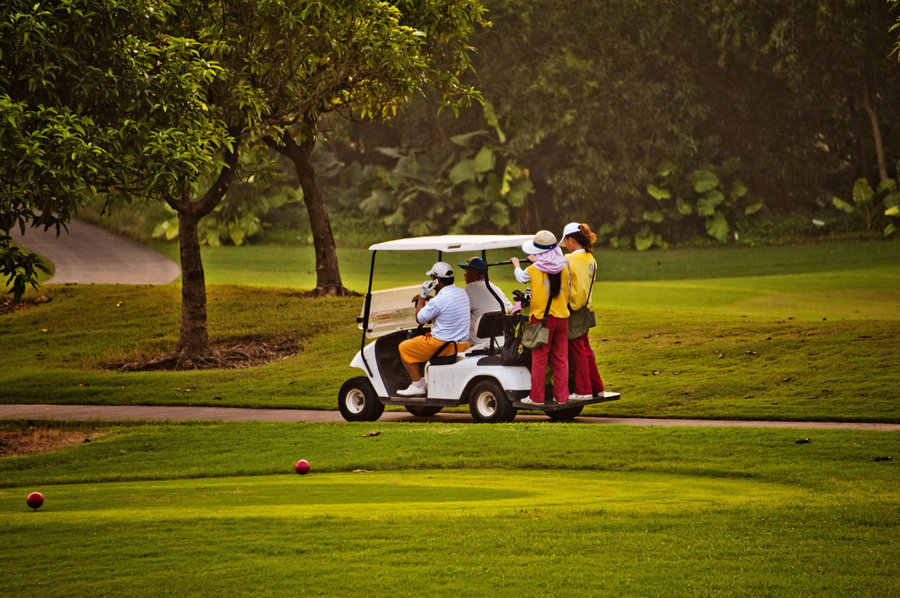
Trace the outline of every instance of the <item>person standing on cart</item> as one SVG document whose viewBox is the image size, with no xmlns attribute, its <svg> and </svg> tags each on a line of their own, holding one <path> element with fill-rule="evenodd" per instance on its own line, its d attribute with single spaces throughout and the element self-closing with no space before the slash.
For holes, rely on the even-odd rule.
<svg viewBox="0 0 900 598">
<path fill-rule="evenodd" d="M 549 359 L 553 376 L 553 396 L 558 403 L 566 403 L 570 397 L 568 385 L 568 328 L 570 284 L 568 264 L 552 232 L 541 229 L 531 241 L 526 241 L 521 247 L 533 263 L 524 270 L 520 266 L 520 259 L 511 258 L 516 280 L 522 284 L 531 283 L 530 323 L 540 323 L 545 317 L 550 341 L 544 346 L 532 349 L 531 394 L 520 402 L 527 404 L 543 404 L 545 399 L 545 370 Z"/>
<path fill-rule="evenodd" d="M 566 255 L 571 277 L 571 292 L 569 300 L 570 315 L 568 348 L 570 372 L 574 374 L 574 391 L 577 398 L 586 399 L 602 395 L 604 387 L 588 337 L 589 330 L 595 321 L 592 311 L 592 291 L 597 269 L 596 259 L 591 255 L 592 245 L 596 237 L 587 224 L 572 222 L 565 226 L 560 244 L 570 252 Z"/>
<path fill-rule="evenodd" d="M 399 396 L 421 396 L 427 393 L 426 381 L 422 375 L 420 364 L 426 362 L 439 352 L 439 356 L 452 355 L 465 350 L 469 347 L 470 309 L 469 300 L 465 290 L 455 285 L 452 266 L 445 262 L 436 262 L 426 274 L 431 278 L 422 285 L 422 291 L 413 299 L 416 303 L 416 318 L 419 325 L 433 321 L 431 331 L 404 341 L 398 346 L 403 365 L 412 382 L 408 387 L 397 391 Z M 436 291 L 435 297 L 428 298 L 432 290 Z"/>
</svg>

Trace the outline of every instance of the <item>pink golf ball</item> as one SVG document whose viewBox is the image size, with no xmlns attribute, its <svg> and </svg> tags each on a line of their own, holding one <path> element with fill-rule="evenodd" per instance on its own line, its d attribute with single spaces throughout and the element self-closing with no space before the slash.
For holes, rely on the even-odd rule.
<svg viewBox="0 0 900 598">
<path fill-rule="evenodd" d="M 41 507 L 44 503 L 44 499 L 43 495 L 39 492 L 31 492 L 27 497 L 26 502 L 29 507 L 33 509 L 37 509 Z"/>
<path fill-rule="evenodd" d="M 297 461 L 294 468 L 297 473 L 301 475 L 307 474 L 310 470 L 310 465 L 307 460 L 300 459 L 302 460 Z"/>
</svg>

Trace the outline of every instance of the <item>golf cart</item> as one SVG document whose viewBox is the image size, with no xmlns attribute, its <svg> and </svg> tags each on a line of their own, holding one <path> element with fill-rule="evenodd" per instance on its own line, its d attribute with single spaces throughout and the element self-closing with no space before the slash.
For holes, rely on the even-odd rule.
<svg viewBox="0 0 900 598">
<path fill-rule="evenodd" d="M 434 415 L 443 408 L 467 403 L 476 422 L 508 422 L 514 419 L 519 409 L 543 411 L 553 420 L 566 421 L 578 416 L 585 405 L 619 399 L 619 394 L 610 392 L 574 403 L 559 404 L 548 399 L 544 405 L 526 405 L 519 401 L 529 395 L 531 384 L 531 352 L 520 344 L 521 330 L 528 317 L 520 313 L 506 314 L 502 299 L 486 284 L 498 305 L 498 311 L 485 313 L 477 324 L 477 337 L 490 339 L 455 355 L 433 357 L 425 363 L 423 375 L 427 382 L 427 394 L 423 396 L 398 396 L 397 390 L 407 387 L 409 380 L 401 361 L 398 347 L 401 342 L 426 330 L 416 320 L 415 307 L 410 300 L 420 289 L 419 285 L 373 291 L 376 254 L 381 251 L 437 251 L 437 261 L 443 261 L 443 253 L 480 254 L 485 266 L 485 278 L 488 283 L 490 266 L 509 265 L 509 261 L 488 263 L 487 250 L 520 248 L 531 235 L 446 235 L 400 239 L 376 244 L 369 247 L 372 253 L 368 288 L 361 313 L 357 320 L 362 333 L 360 349 L 349 365 L 362 370 L 363 375 L 347 380 L 340 389 L 338 403 L 341 414 L 348 421 L 375 421 L 381 416 L 386 405 L 401 405 L 414 415 L 424 417 Z M 517 292 L 519 298 L 528 298 Z"/>
</svg>

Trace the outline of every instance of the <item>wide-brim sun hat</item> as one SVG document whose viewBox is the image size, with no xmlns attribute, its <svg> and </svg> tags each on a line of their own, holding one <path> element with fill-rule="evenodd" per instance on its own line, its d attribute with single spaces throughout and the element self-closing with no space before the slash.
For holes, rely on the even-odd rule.
<svg viewBox="0 0 900 598">
<path fill-rule="evenodd" d="M 538 255 L 554 249 L 558 244 L 555 236 L 550 230 L 542 230 L 537 232 L 532 240 L 524 242 L 521 249 L 528 255 Z"/>
<path fill-rule="evenodd" d="M 439 278 L 450 278 L 454 277 L 452 266 L 445 262 L 436 262 L 428 272 L 424 273 L 429 276 L 435 276 Z"/>
</svg>

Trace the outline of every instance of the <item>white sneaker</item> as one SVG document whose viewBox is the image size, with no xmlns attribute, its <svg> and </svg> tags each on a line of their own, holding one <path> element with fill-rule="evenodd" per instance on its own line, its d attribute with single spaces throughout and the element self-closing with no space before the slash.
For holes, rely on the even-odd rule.
<svg viewBox="0 0 900 598">
<path fill-rule="evenodd" d="M 420 396 L 426 394 L 426 382 L 423 377 L 419 380 L 411 383 L 407 388 L 396 391 L 399 396 Z"/>
<path fill-rule="evenodd" d="M 568 398 L 568 401 L 582 401 L 592 399 L 592 395 L 586 395 L 571 393 Z"/>
<path fill-rule="evenodd" d="M 525 397 L 519 402 L 526 405 L 543 405 L 543 403 L 537 403 L 533 401 L 530 397 Z"/>
</svg>

